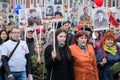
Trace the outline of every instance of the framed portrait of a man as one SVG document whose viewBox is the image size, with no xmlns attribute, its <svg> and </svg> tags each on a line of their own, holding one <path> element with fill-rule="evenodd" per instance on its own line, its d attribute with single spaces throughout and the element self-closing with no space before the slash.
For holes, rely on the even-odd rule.
<svg viewBox="0 0 120 80">
<path fill-rule="evenodd" d="M 54 5 L 54 16 L 60 15 L 58 16 L 62 17 L 63 16 L 62 11 L 62 6 L 60 5 Z"/>
<path fill-rule="evenodd" d="M 79 23 L 80 22 L 91 22 L 91 6 L 89 5 L 79 5 L 78 10 Z"/>
<path fill-rule="evenodd" d="M 7 19 L 7 24 L 10 25 L 15 25 L 15 18 L 14 14 L 8 14 Z"/>
<path fill-rule="evenodd" d="M 53 17 L 54 15 L 54 9 L 53 5 L 49 5 L 47 6 L 46 7 L 46 17 L 50 17 L 49 16 Z"/>
<path fill-rule="evenodd" d="M 108 19 L 107 8 L 102 8 L 100 9 L 95 9 L 93 12 L 93 23 L 94 25 L 93 29 L 96 30 L 102 30 L 109 29 Z"/>
<path fill-rule="evenodd" d="M 34 26 L 34 24 L 39 25 L 43 24 L 42 23 L 42 16 L 40 8 L 34 8 L 30 9 L 27 9 L 27 14 L 28 22 L 28 26 Z"/>
</svg>

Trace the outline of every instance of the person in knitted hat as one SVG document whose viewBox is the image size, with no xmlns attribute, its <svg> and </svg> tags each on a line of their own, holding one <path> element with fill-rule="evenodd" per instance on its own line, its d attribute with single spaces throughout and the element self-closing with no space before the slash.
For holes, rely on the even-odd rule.
<svg viewBox="0 0 120 80">
<path fill-rule="evenodd" d="M 39 29 L 41 28 L 37 28 L 36 31 L 36 33 L 39 41 L 40 40 L 43 46 L 44 45 L 46 44 L 46 39 L 45 30 L 46 32 L 45 28 Z"/>
<path fill-rule="evenodd" d="M 98 51 L 96 56 L 97 60 L 98 67 L 99 71 L 99 79 L 102 80 L 113 80 L 112 77 L 112 72 L 111 74 L 110 69 L 115 63 L 120 61 L 120 54 L 117 49 L 116 44 L 116 39 L 114 33 L 113 33 L 109 31 L 109 32 L 106 33 L 102 38 L 100 43 L 101 47 L 102 48 Z"/>
</svg>

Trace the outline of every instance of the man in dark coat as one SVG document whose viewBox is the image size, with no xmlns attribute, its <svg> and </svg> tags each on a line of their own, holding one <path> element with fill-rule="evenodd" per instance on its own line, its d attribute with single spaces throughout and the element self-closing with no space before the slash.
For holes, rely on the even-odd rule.
<svg viewBox="0 0 120 80">
<path fill-rule="evenodd" d="M 31 57 L 34 53 L 34 41 L 33 34 L 34 30 L 30 28 L 27 29 L 26 37 L 26 41 L 29 51 L 29 55 L 27 55 L 28 58 L 27 59 L 28 61 L 26 62 L 30 61 Z M 27 74 L 31 74 L 27 76 L 30 77 L 32 74 L 31 67 L 28 68 L 30 69 L 26 68 L 27 72 Z M 28 63 L 27 63 L 26 67 L 32 65 Z"/>
</svg>

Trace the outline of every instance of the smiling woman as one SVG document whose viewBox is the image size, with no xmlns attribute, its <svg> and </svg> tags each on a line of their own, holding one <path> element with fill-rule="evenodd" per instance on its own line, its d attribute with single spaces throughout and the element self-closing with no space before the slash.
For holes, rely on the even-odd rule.
<svg viewBox="0 0 120 80">
<path fill-rule="evenodd" d="M 97 61 L 99 72 L 99 79 L 102 80 L 114 80 L 112 78 L 112 74 L 110 70 L 110 69 L 116 62 L 120 62 L 120 54 L 118 50 L 117 51 L 116 42 L 115 35 L 111 32 L 107 32 L 102 38 L 101 42 L 100 45 L 101 43 L 101 48 L 97 53 Z"/>
</svg>

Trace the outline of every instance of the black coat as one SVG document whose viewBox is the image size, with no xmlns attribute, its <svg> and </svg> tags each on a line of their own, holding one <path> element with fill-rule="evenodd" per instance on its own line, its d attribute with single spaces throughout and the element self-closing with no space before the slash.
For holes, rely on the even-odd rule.
<svg viewBox="0 0 120 80">
<path fill-rule="evenodd" d="M 31 60 L 30 60 L 32 55 L 34 54 L 34 39 L 33 38 L 29 39 L 26 37 L 26 42 L 29 50 L 29 54 L 25 54 L 27 55 L 25 56 L 27 60 L 26 69 L 27 74 L 32 74 L 31 64 Z"/>
<path fill-rule="evenodd" d="M 52 75 L 52 79 L 51 80 L 74 80 L 74 76 L 73 65 L 73 60 L 68 60 L 67 54 L 65 52 L 65 48 L 63 47 L 59 47 L 60 54 L 61 60 L 56 59 L 53 61 L 51 54 L 53 50 L 52 46 L 50 44 L 47 48 L 46 46 L 45 53 L 45 64 L 48 74 L 48 75 L 47 79 L 50 80 L 50 78 Z"/>
<path fill-rule="evenodd" d="M 30 55 L 32 56 L 34 53 L 34 39 L 33 38 L 29 39 L 26 37 L 26 41 L 29 51 Z"/>
</svg>

